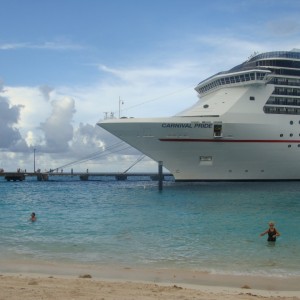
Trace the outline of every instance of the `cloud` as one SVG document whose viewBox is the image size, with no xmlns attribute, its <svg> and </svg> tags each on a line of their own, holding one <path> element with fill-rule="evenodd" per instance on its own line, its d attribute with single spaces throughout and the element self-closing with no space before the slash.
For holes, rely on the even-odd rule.
<svg viewBox="0 0 300 300">
<path fill-rule="evenodd" d="M 98 103 L 98 113 L 96 118 L 94 118 L 96 122 L 103 117 L 105 112 L 110 114 L 112 111 L 117 118 L 119 111 L 119 97 L 122 101 L 121 110 L 121 114 L 130 117 L 139 117 L 170 116 L 175 114 L 186 106 L 193 103 L 197 100 L 196 93 L 192 87 L 195 87 L 199 79 L 199 70 L 201 67 L 198 62 L 185 60 L 186 61 L 171 62 L 156 66 L 148 66 L 142 65 L 128 68 L 124 67 L 113 67 L 102 64 L 98 65 L 102 78 L 101 82 L 92 86 L 87 89 L 68 91 L 68 93 L 75 93 L 76 97 L 80 99 L 86 98 L 85 104 L 82 108 L 79 100 L 78 105 L 78 110 L 84 111 L 88 108 L 91 113 L 93 104 L 89 105 L 89 102 L 94 103 Z"/>
<path fill-rule="evenodd" d="M 49 115 L 52 108 L 51 105 L 51 99 L 58 96 L 55 94 L 55 90 L 49 94 L 49 101 L 45 101 L 46 94 L 42 94 L 40 87 L 21 87 L 23 86 L 15 87 L 5 86 L 4 94 L 9 100 L 11 104 L 17 106 L 21 105 L 22 109 L 20 110 L 20 114 L 18 122 L 19 131 L 26 141 L 29 147 L 44 143 L 43 141 L 44 137 L 43 134 L 39 128 L 39 124 L 48 118 Z"/>
<path fill-rule="evenodd" d="M 18 123 L 20 116 L 20 112 L 23 106 L 19 105 L 10 105 L 9 101 L 6 97 L 0 96 L 0 126 L 1 130 L 0 131 L 0 148 L 9 149 L 13 151 L 26 151 L 27 149 L 26 144 L 23 139 L 17 127 L 15 127 Z"/>
<path fill-rule="evenodd" d="M 300 33 L 300 23 L 297 15 L 297 19 L 290 18 L 282 19 L 281 19 L 279 23 L 278 20 L 270 21 L 267 23 L 267 27 L 270 33 L 274 34 L 273 35 L 285 37 L 297 35 Z"/>
<path fill-rule="evenodd" d="M 72 121 L 73 115 L 75 112 L 75 100 L 69 97 L 65 97 L 59 100 L 54 100 L 51 102 L 52 108 L 51 114 L 46 121 L 40 124 L 40 128 L 43 132 L 45 137 L 45 146 L 43 151 L 50 152 L 66 152 L 69 148 L 69 142 L 72 141 L 73 135 L 73 127 L 71 123 Z"/>
<path fill-rule="evenodd" d="M 48 102 L 50 99 L 50 94 L 53 90 L 54 92 L 54 88 L 50 87 L 47 85 L 43 85 L 39 87 L 39 89 L 45 100 L 46 101 Z"/>
<path fill-rule="evenodd" d="M 57 51 L 57 50 L 61 51 L 72 50 L 81 50 L 85 48 L 84 46 L 77 44 L 64 40 L 59 40 L 55 41 L 48 41 L 41 43 L 24 42 L 10 43 L 4 43 L 0 44 L 0 50 L 4 51 L 13 50 L 26 49 L 49 50 L 53 50 Z"/>
<path fill-rule="evenodd" d="M 78 127 L 74 130 L 74 135 L 73 137 L 71 149 L 74 154 L 75 157 L 81 157 L 88 154 L 96 152 L 100 150 L 104 150 L 105 146 L 106 143 L 104 141 L 105 137 L 103 137 L 103 133 L 98 126 L 89 124 L 86 124 L 80 123 Z"/>
<path fill-rule="evenodd" d="M 118 156 L 123 155 L 136 155 L 141 153 L 129 146 L 118 138 L 112 135 L 103 129 L 96 125 L 86 124 L 80 123 L 78 127 L 74 130 L 74 134 L 72 142 L 70 146 L 70 151 L 72 152 L 73 156 L 78 158 L 91 157 L 97 160 L 102 160 L 106 161 L 116 154 Z"/>
<path fill-rule="evenodd" d="M 150 67 L 146 68 L 146 67 L 123 69 L 111 68 L 100 64 L 99 67 L 100 70 L 113 75 L 117 77 L 122 80 L 129 82 L 139 82 L 142 80 L 146 80 L 150 83 L 152 82 L 156 82 L 163 79 L 166 80 L 174 78 L 186 77 L 188 71 L 195 68 L 195 65 L 189 63 L 185 63 L 181 63 L 168 65 L 156 67 Z"/>
<path fill-rule="evenodd" d="M 14 120 L 18 120 L 18 125 L 22 126 L 18 142 L 14 143 L 14 150 L 8 150 L 0 154 L 2 162 L 1 166 L 8 170 L 13 170 L 17 168 L 32 170 L 33 147 L 36 149 L 36 167 L 44 170 L 55 169 L 61 166 L 68 171 L 72 167 L 75 171 L 88 169 L 91 171 L 104 170 L 116 171 L 125 170 L 142 154 L 96 125 L 101 116 L 101 104 L 98 99 L 103 99 L 103 93 L 117 92 L 114 87 L 105 83 L 99 85 L 97 89 L 93 86 L 82 89 L 80 95 L 71 90 L 68 94 L 64 88 L 51 88 L 47 86 L 29 87 L 5 87 L 5 93 L 12 103 L 16 104 L 11 106 L 17 109 L 20 105 L 19 113 Z M 145 159 L 134 168 L 141 171 L 153 166 L 155 171 L 157 166 L 150 160 Z M 22 147 L 28 149 L 18 153 Z M 108 97 L 105 101 L 112 105 Z M 94 113 L 96 121 L 92 122 Z M 46 95 L 48 101 L 44 101 Z M 76 120 L 84 120 L 84 123 Z"/>
<path fill-rule="evenodd" d="M 0 44 L 0 50 L 12 50 L 17 49 L 26 48 L 30 45 L 26 43 L 6 43 L 4 44 Z"/>
</svg>

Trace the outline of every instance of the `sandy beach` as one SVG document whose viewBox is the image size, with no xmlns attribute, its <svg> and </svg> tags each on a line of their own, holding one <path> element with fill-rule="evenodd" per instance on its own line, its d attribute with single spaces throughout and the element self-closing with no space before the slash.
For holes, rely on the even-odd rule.
<svg viewBox="0 0 300 300">
<path fill-rule="evenodd" d="M 140 299 L 144 300 L 153 299 L 216 299 L 290 299 L 300 299 L 299 282 L 299 277 L 267 277 L 239 275 L 240 276 L 214 274 L 196 271 L 177 269 L 147 269 L 119 266 L 93 266 L 35 262 L 31 261 L 2 262 L 0 272 L 0 300 L 67 299 L 97 299 L 101 300 L 116 299 Z"/>
<path fill-rule="evenodd" d="M 193 286 L 173 284 L 159 284 L 139 282 L 111 281 L 106 281 L 89 278 L 81 278 L 61 277 L 34 275 L 0 275 L 0 299 L 3 300 L 52 299 L 97 299 L 101 300 L 116 299 L 141 299 L 145 300 L 152 299 L 201 299 L 205 300 L 214 299 L 266 299 L 299 299 L 299 292 L 279 291 L 269 291 L 255 290 L 244 288 L 235 288 L 211 286 Z"/>
</svg>

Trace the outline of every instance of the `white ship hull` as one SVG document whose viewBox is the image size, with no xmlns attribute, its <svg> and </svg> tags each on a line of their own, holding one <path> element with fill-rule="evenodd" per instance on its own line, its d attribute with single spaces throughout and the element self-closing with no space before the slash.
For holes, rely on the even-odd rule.
<svg viewBox="0 0 300 300">
<path fill-rule="evenodd" d="M 173 174 L 176 180 L 196 181 L 201 180 L 300 180 L 300 145 L 300 140 L 290 139 L 284 140 L 278 137 L 283 132 L 284 136 L 290 136 L 291 130 L 285 131 L 279 129 L 277 124 L 271 124 L 223 123 L 223 138 L 213 138 L 213 128 L 196 128 L 177 129 L 174 135 L 174 130 L 166 129 L 162 130 L 166 120 L 160 120 L 145 122 L 133 121 L 129 119 L 118 122 L 100 124 L 104 128 L 109 127 L 109 131 L 156 161 L 162 161 L 164 166 Z M 189 120 L 177 118 L 173 124 L 193 124 L 195 118 Z M 208 124 L 211 120 L 202 120 Z M 286 123 L 291 122 L 287 118 Z"/>
<path fill-rule="evenodd" d="M 266 105 L 267 100 L 273 101 L 273 96 L 276 85 L 271 84 L 269 80 L 255 80 L 259 76 L 255 73 L 255 77 L 251 82 L 235 83 L 227 87 L 216 88 L 202 96 L 202 101 L 178 116 L 167 118 L 139 119 L 112 119 L 101 122 L 100 126 L 156 161 L 161 161 L 165 167 L 172 173 L 177 181 L 228 180 L 300 180 L 300 100 L 299 103 L 299 115 L 297 111 L 297 106 L 287 106 L 286 110 L 293 108 L 293 113 L 266 113 L 267 110 L 283 109 L 283 106 Z M 203 82 L 199 87 L 206 87 Z M 297 98 L 293 96 L 295 105 Z"/>
</svg>

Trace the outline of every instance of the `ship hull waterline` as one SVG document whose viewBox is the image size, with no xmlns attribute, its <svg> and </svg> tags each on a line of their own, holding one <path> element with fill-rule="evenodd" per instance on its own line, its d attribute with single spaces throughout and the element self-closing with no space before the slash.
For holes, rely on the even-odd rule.
<svg viewBox="0 0 300 300">
<path fill-rule="evenodd" d="M 222 136 L 214 136 L 214 123 L 219 125 L 220 121 L 208 120 L 195 121 L 195 117 L 190 120 L 186 118 L 177 118 L 166 122 L 166 120 L 152 119 L 148 121 L 135 119 L 108 120 L 100 123 L 100 126 L 151 158 L 157 162 L 161 161 L 166 169 L 172 173 L 176 181 L 275 181 L 300 180 L 300 146 L 300 139 L 291 139 L 281 138 L 280 134 L 286 137 L 290 135 L 290 131 L 286 132 L 270 119 L 269 125 L 264 119 L 265 124 L 255 123 L 222 123 Z"/>
</svg>

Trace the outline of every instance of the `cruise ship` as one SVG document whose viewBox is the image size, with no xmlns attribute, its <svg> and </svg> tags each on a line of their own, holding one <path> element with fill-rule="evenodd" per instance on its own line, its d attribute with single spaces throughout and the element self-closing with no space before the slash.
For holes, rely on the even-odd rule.
<svg viewBox="0 0 300 300">
<path fill-rule="evenodd" d="M 300 49 L 294 49 L 290 51 L 275 51 L 252 55 L 247 61 L 234 67 L 228 71 L 218 73 L 199 83 L 195 88 L 200 97 L 195 105 L 172 117 L 160 118 L 133 118 L 107 119 L 97 124 L 154 160 L 160 163 L 174 175 L 176 181 L 210 181 L 227 180 L 231 181 L 276 180 L 300 180 Z"/>
</svg>

